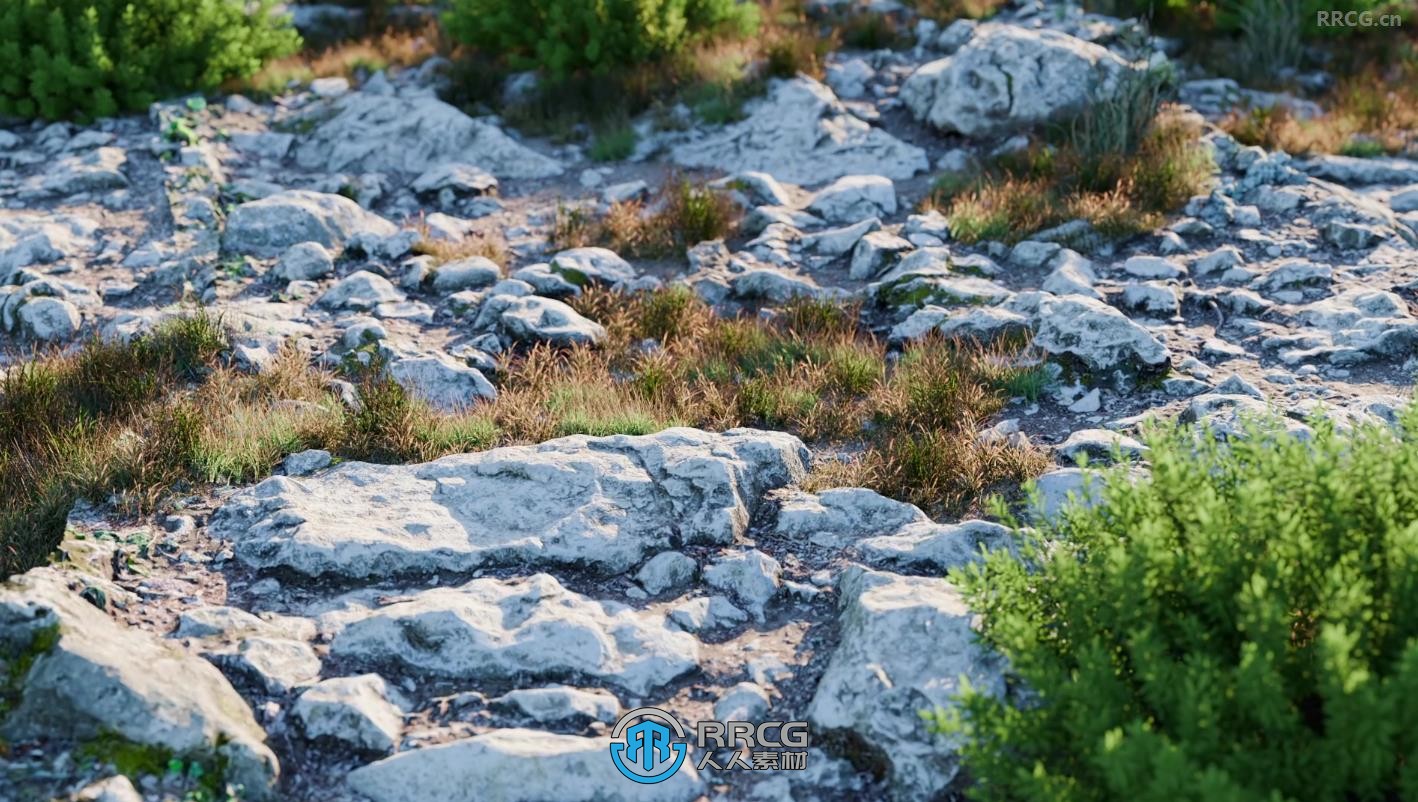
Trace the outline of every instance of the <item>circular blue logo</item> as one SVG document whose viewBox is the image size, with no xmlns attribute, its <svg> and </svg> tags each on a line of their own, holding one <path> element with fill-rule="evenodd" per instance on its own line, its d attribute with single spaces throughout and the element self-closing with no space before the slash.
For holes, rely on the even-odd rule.
<svg viewBox="0 0 1418 802">
<path fill-rule="evenodd" d="M 619 719 L 613 731 L 610 752 L 613 762 L 622 775 L 639 784 L 656 784 L 669 778 L 679 770 L 687 755 L 688 743 L 674 743 L 672 737 L 685 738 L 684 729 L 673 715 L 659 708 L 643 707 L 628 712 Z"/>
</svg>

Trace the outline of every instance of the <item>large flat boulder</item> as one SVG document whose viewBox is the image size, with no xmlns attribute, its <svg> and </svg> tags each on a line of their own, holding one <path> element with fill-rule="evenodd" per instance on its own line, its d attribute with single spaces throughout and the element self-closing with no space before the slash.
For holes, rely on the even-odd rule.
<svg viewBox="0 0 1418 802">
<path fill-rule="evenodd" d="M 1121 76 L 1129 69 L 1127 63 L 1107 49 L 1057 31 L 1028 29 L 1012 25 L 982 24 L 970 41 L 949 57 L 923 65 L 904 82 L 899 96 L 916 118 L 939 129 L 974 136 L 1021 129 L 1077 113 L 1090 103 L 1116 94 Z"/>
<path fill-rule="evenodd" d="M 468 116 L 455 107 L 428 95 L 394 96 L 354 92 L 335 100 L 330 110 L 332 114 L 299 143 L 294 154 L 297 162 L 303 168 L 331 172 L 386 172 L 418 176 L 449 162 L 470 163 L 500 178 L 529 179 L 560 175 L 561 164 L 514 140 L 492 122 Z"/>
<path fill-rule="evenodd" d="M 528 564 L 535 566 L 580 565 L 608 575 L 628 570 L 646 557 L 682 542 L 726 544 L 745 531 L 763 493 L 802 478 L 809 454 L 799 440 L 789 434 L 742 429 L 716 434 L 676 427 L 651 436 L 568 437 L 533 446 L 507 447 L 414 465 L 375 465 L 350 461 L 316 478 L 273 477 L 232 497 L 214 516 L 210 531 L 233 542 L 237 558 L 252 568 L 289 570 L 303 575 L 355 578 L 470 570 L 491 565 Z"/>
<path fill-rule="evenodd" d="M 731 172 L 756 171 L 767 173 L 780 180 L 807 185 L 825 184 L 847 175 L 876 174 L 898 181 L 926 171 L 929 166 L 924 150 L 900 140 L 851 114 L 827 86 L 802 75 L 793 79 L 774 82 L 767 97 L 749 103 L 745 119 L 673 149 L 672 160 L 685 167 L 715 169 Z"/>
<path fill-rule="evenodd" d="M 216 667 L 148 634 L 117 623 L 68 588 L 63 578 L 49 569 L 37 569 L 0 586 L 0 676 L 13 676 L 16 706 L 0 719 L 0 735 L 9 740 L 40 738 L 88 740 L 102 736 L 162 750 L 212 766 L 225 762 L 227 781 L 243 786 L 247 798 L 268 797 L 278 773 L 278 764 L 249 708 Z"/>
<path fill-rule="evenodd" d="M 702 781 L 688 761 L 672 776 L 655 784 L 639 784 L 626 779 L 615 768 L 608 754 L 610 739 L 556 734 L 524 729 L 504 729 L 445 744 L 396 755 L 350 772 L 346 786 L 374 802 L 597 802 L 693 802 L 705 791 Z"/>
<path fill-rule="evenodd" d="M 642 696 L 698 668 L 696 638 L 668 625 L 663 613 L 641 612 L 616 602 L 600 602 L 569 590 L 548 574 L 539 574 L 520 580 L 476 579 L 462 587 L 425 590 L 344 625 L 332 641 L 331 654 L 346 664 L 429 679 L 454 679 L 478 682 L 587 680 L 613 685 Z"/>
</svg>

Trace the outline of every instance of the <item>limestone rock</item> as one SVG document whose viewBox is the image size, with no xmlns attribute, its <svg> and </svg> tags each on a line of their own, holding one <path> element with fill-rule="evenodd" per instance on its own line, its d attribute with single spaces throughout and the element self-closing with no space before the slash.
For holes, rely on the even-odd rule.
<svg viewBox="0 0 1418 802">
<path fill-rule="evenodd" d="M 333 575 L 351 578 L 470 570 L 491 564 L 582 565 L 607 574 L 627 571 L 650 554 L 670 548 L 673 542 L 725 544 L 744 532 L 763 493 L 805 476 L 808 454 L 792 435 L 741 429 L 715 435 L 691 429 L 671 429 L 651 436 L 569 437 L 542 443 L 453 456 L 418 465 L 374 465 L 350 461 L 313 478 L 273 477 L 232 497 L 215 515 L 209 531 L 232 541 L 237 558 L 253 568 L 290 570 L 309 576 Z"/>
<path fill-rule="evenodd" d="M 296 148 L 295 158 L 300 167 L 332 173 L 400 173 L 418 175 L 449 162 L 461 161 L 479 165 L 482 169 L 502 178 L 543 178 L 562 174 L 561 164 L 521 144 L 486 120 L 473 118 L 430 95 L 394 96 L 355 92 L 338 99 L 330 108 L 334 115 L 320 123 Z"/>
<path fill-rule="evenodd" d="M 600 342 L 607 334 L 603 326 L 585 317 L 563 302 L 539 296 L 529 295 L 519 297 L 510 295 L 497 295 L 484 302 L 474 323 L 476 329 L 496 328 L 515 340 L 523 342 L 547 342 L 558 345 L 593 345 Z"/>
<path fill-rule="evenodd" d="M 236 253 L 267 257 L 278 256 L 289 247 L 306 242 L 314 242 L 326 248 L 338 248 L 357 235 L 364 234 L 386 237 L 395 234 L 396 227 L 379 216 L 365 210 L 353 201 L 342 196 L 302 190 L 290 190 L 272 196 L 244 203 L 233 209 L 228 219 L 223 241 L 224 249 Z"/>
<path fill-rule="evenodd" d="M 396 750 L 402 730 L 402 711 L 390 698 L 398 695 L 377 673 L 323 680 L 304 691 L 291 707 L 290 714 L 307 738 L 313 741 L 326 740 L 341 744 L 358 753 L 384 755 Z"/>
<path fill-rule="evenodd" d="M 1171 353 L 1156 337 L 1118 311 L 1094 299 L 1078 296 L 1068 296 L 1060 298 L 1047 298 L 1039 304 L 1034 345 L 1052 356 L 1072 360 L 1091 373 L 1104 375 L 1119 371 L 1129 374 L 1151 375 L 1165 370 L 1170 365 Z"/>
<path fill-rule="evenodd" d="M 1091 101 L 1112 95 L 1128 66 L 1122 59 L 1101 47 L 1057 31 L 1028 29 L 1011 25 L 982 24 L 972 39 L 952 56 L 923 65 L 902 84 L 900 97 L 916 118 L 943 130 L 975 136 L 1026 128 L 1079 111 Z"/>
<path fill-rule="evenodd" d="M 441 410 L 456 411 L 465 409 L 482 400 L 496 400 L 497 390 L 479 370 L 437 355 L 397 359 L 386 368 L 391 377 L 414 396 Z"/>
<path fill-rule="evenodd" d="M 55 737 L 83 739 L 105 734 L 199 758 L 226 760 L 229 780 L 244 785 L 249 796 L 264 797 L 269 793 L 278 771 L 276 759 L 264 742 L 265 736 L 246 704 L 215 667 L 145 633 L 123 627 L 65 587 L 63 580 L 47 569 L 37 569 L 0 586 L 0 653 L 17 654 L 48 640 L 20 681 L 20 700 L 0 727 L 5 738 Z"/>
<path fill-rule="evenodd" d="M 977 691 L 998 694 L 1004 693 L 1003 660 L 981 648 L 971 627 L 972 613 L 955 588 L 941 578 L 907 577 L 853 567 L 845 572 L 841 583 L 840 640 L 807 710 L 816 735 L 838 730 L 850 731 L 889 768 L 887 777 L 894 800 L 931 800 L 949 785 L 961 768 L 956 745 L 944 735 L 931 733 L 919 713 L 953 705 L 960 678 L 966 676 Z"/>
<path fill-rule="evenodd" d="M 347 780 L 348 787 L 374 802 L 546 802 L 692 802 L 704 792 L 704 785 L 688 759 L 675 775 L 657 784 L 634 784 L 621 775 L 607 755 L 611 739 L 554 734 L 524 729 L 504 729 L 441 745 L 400 754 L 352 771 Z"/>
<path fill-rule="evenodd" d="M 665 626 L 665 618 L 614 602 L 599 602 L 568 590 L 548 574 L 538 574 L 522 580 L 477 579 L 461 587 L 424 590 L 345 624 L 334 637 L 330 654 L 349 664 L 374 669 L 393 670 L 419 677 L 481 681 L 504 681 L 520 678 L 557 681 L 584 678 L 621 687 L 641 696 L 697 668 L 698 646 L 693 638 Z"/>
<path fill-rule="evenodd" d="M 825 183 L 847 175 L 873 173 L 899 181 L 929 169 L 924 149 L 904 142 L 852 115 L 826 86 L 804 75 L 792 79 L 774 81 L 766 97 L 749 103 L 746 119 L 672 149 L 672 160 L 685 167 L 769 173 L 778 180 L 807 185 Z"/>
</svg>

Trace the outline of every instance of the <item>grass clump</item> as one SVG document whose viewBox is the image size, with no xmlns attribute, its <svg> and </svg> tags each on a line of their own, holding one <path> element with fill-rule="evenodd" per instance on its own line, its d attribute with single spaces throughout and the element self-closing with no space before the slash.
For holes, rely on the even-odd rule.
<svg viewBox="0 0 1418 802">
<path fill-rule="evenodd" d="M 342 77 L 354 80 L 377 72 L 414 66 L 437 54 L 442 49 L 441 32 L 435 24 L 416 31 L 390 29 L 355 40 L 339 41 L 318 49 L 309 50 L 272 61 L 251 77 L 233 83 L 232 87 L 261 97 L 280 96 L 293 86 L 305 85 L 317 78 Z"/>
<path fill-rule="evenodd" d="M 634 153 L 638 139 L 635 129 L 626 121 L 621 121 L 616 124 L 607 125 L 595 134 L 588 153 L 592 161 L 597 162 L 623 161 Z"/>
<path fill-rule="evenodd" d="M 9 0 L 0 7 L 0 116 L 84 120 L 144 109 L 161 98 L 197 90 L 213 90 L 229 79 L 250 77 L 267 61 L 295 52 L 301 41 L 286 18 L 275 14 L 275 0 L 262 0 L 249 4 L 207 0 L 145 0 L 133 4 L 124 0 Z"/>
<path fill-rule="evenodd" d="M 635 295 L 587 289 L 573 303 L 608 329 L 602 345 L 559 349 L 544 345 L 505 356 L 497 399 L 456 412 L 438 412 L 395 381 L 372 343 L 342 367 L 356 388 L 354 404 L 342 399 L 330 375 L 311 366 L 306 355 L 289 348 L 253 375 L 228 365 L 226 333 L 211 317 L 178 318 L 127 344 L 89 343 L 73 354 L 44 357 L 8 370 L 0 387 L 0 577 L 44 563 L 62 539 L 68 512 L 79 498 L 107 505 L 118 514 L 149 514 L 175 494 L 196 492 L 209 485 L 254 481 L 270 474 L 288 454 L 321 447 L 339 458 L 398 464 L 575 434 L 648 434 L 677 424 L 717 430 L 746 426 L 786 429 L 815 444 L 856 450 L 862 458 L 815 477 L 814 483 L 863 482 L 940 514 L 962 513 L 985 489 L 1025 479 L 1047 463 L 1033 448 L 979 443 L 974 432 L 1007 401 L 1010 385 L 1031 368 L 1015 359 L 1017 348 L 988 349 L 938 341 L 915 345 L 891 368 L 885 345 L 860 326 L 857 310 L 814 301 L 796 301 L 769 317 L 720 318 L 687 287 Z"/>
<path fill-rule="evenodd" d="M 648 202 L 632 201 L 614 204 L 605 216 L 598 218 L 581 208 L 559 208 L 552 238 L 557 247 L 567 248 L 600 245 L 632 258 L 658 258 L 683 257 L 685 250 L 701 242 L 728 237 L 736 232 L 742 213 L 726 195 L 682 179 L 668 179 L 659 194 Z"/>
<path fill-rule="evenodd" d="M 1025 153 L 1004 156 L 971 180 L 952 175 L 942 180 L 923 204 L 948 216 L 952 237 L 967 244 L 993 239 L 1013 243 L 1041 230 L 1081 218 L 1106 239 L 1119 240 L 1154 229 L 1170 213 L 1207 187 L 1214 167 L 1207 149 L 1200 143 L 1201 123 L 1173 106 L 1160 104 L 1164 89 L 1160 78 L 1143 76 L 1130 84 L 1113 100 L 1096 104 L 1055 134 L 1056 144 L 1036 144 Z"/>
<path fill-rule="evenodd" d="M 1150 475 L 1139 479 L 1122 469 L 1105 474 L 1095 488 L 1104 503 L 1091 509 L 1076 507 L 1033 530 L 1021 530 L 1022 560 L 1000 552 L 953 576 L 984 623 L 982 637 L 1004 655 L 1030 697 L 1021 705 L 967 691 L 956 714 L 937 714 L 935 723 L 964 737 L 966 766 L 976 781 L 970 795 L 979 800 L 1392 800 L 1418 797 L 1418 522 L 1418 411 L 1410 410 L 1398 429 L 1367 428 L 1341 435 L 1322 422 L 1308 441 L 1257 424 L 1246 438 L 1222 442 L 1204 432 L 1173 430 L 1150 436 Z"/>
<path fill-rule="evenodd" d="M 1301 119 L 1282 106 L 1235 111 L 1221 125 L 1240 142 L 1299 155 L 1334 153 L 1358 156 L 1374 156 L 1409 152 L 1418 142 L 1418 49 L 1408 42 L 1395 52 L 1377 51 L 1371 58 L 1367 56 L 1318 101 L 1325 113 L 1313 119 Z"/>
<path fill-rule="evenodd" d="M 957 515 L 968 509 L 986 489 L 1021 480 L 1043 469 L 1044 459 L 1034 449 L 979 442 L 975 436 L 982 423 L 1001 409 L 1008 397 L 1003 388 L 1018 374 L 1028 371 L 1005 346 L 991 349 L 937 340 L 914 344 L 892 368 L 883 343 L 861 328 L 856 310 L 821 301 L 795 300 L 771 319 L 720 319 L 685 288 L 633 296 L 591 291 L 576 302 L 583 313 L 604 323 L 612 336 L 600 351 L 583 350 L 536 371 L 509 370 L 508 388 L 544 399 L 548 386 L 589 388 L 612 409 L 717 430 L 743 425 L 794 431 L 812 445 L 853 449 L 858 458 L 824 467 L 812 478 L 812 486 L 864 484 L 938 514 Z M 508 396 L 498 402 L 524 408 L 527 401 Z M 543 417 L 544 406 L 534 403 L 530 421 Z M 653 350 L 642 348 L 646 338 L 659 340 Z"/>
</svg>

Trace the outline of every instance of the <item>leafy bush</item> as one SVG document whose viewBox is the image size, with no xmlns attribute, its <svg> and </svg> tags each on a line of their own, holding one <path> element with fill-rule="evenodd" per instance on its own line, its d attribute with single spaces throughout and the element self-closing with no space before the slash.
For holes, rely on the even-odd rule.
<svg viewBox="0 0 1418 802">
<path fill-rule="evenodd" d="M 296 32 L 272 13 L 275 0 L 257 0 L 248 12 L 246 3 L 229 0 L 8 0 L 0 6 L 0 115 L 55 119 L 106 116 L 125 110 L 140 110 L 162 97 L 189 91 L 213 89 L 228 79 L 250 77 L 268 60 L 294 52 L 301 42 Z"/>
<path fill-rule="evenodd" d="M 488 52 L 506 57 L 515 68 L 542 68 L 560 77 L 584 70 L 603 72 L 616 67 L 652 61 L 678 51 L 693 38 L 727 30 L 746 35 L 755 30 L 759 21 L 757 5 L 733 0 L 604 0 L 592 3 L 581 0 L 454 0 L 443 21 L 453 37 Z"/>
<path fill-rule="evenodd" d="M 1003 653 L 1029 691 L 1020 706 L 966 691 L 959 712 L 936 714 L 937 725 L 965 736 L 965 758 L 976 781 L 972 795 L 981 800 L 1349 801 L 1418 799 L 1418 410 L 1408 412 L 1399 433 L 1379 428 L 1339 435 L 1323 424 L 1308 442 L 1255 426 L 1245 439 L 1222 443 L 1204 434 L 1164 433 L 1152 437 L 1150 478 L 1111 472 L 1096 489 L 1104 503 L 1089 510 L 1076 507 L 1024 538 L 1020 561 L 1001 552 L 954 576 L 984 620 L 983 637 Z"/>
</svg>

